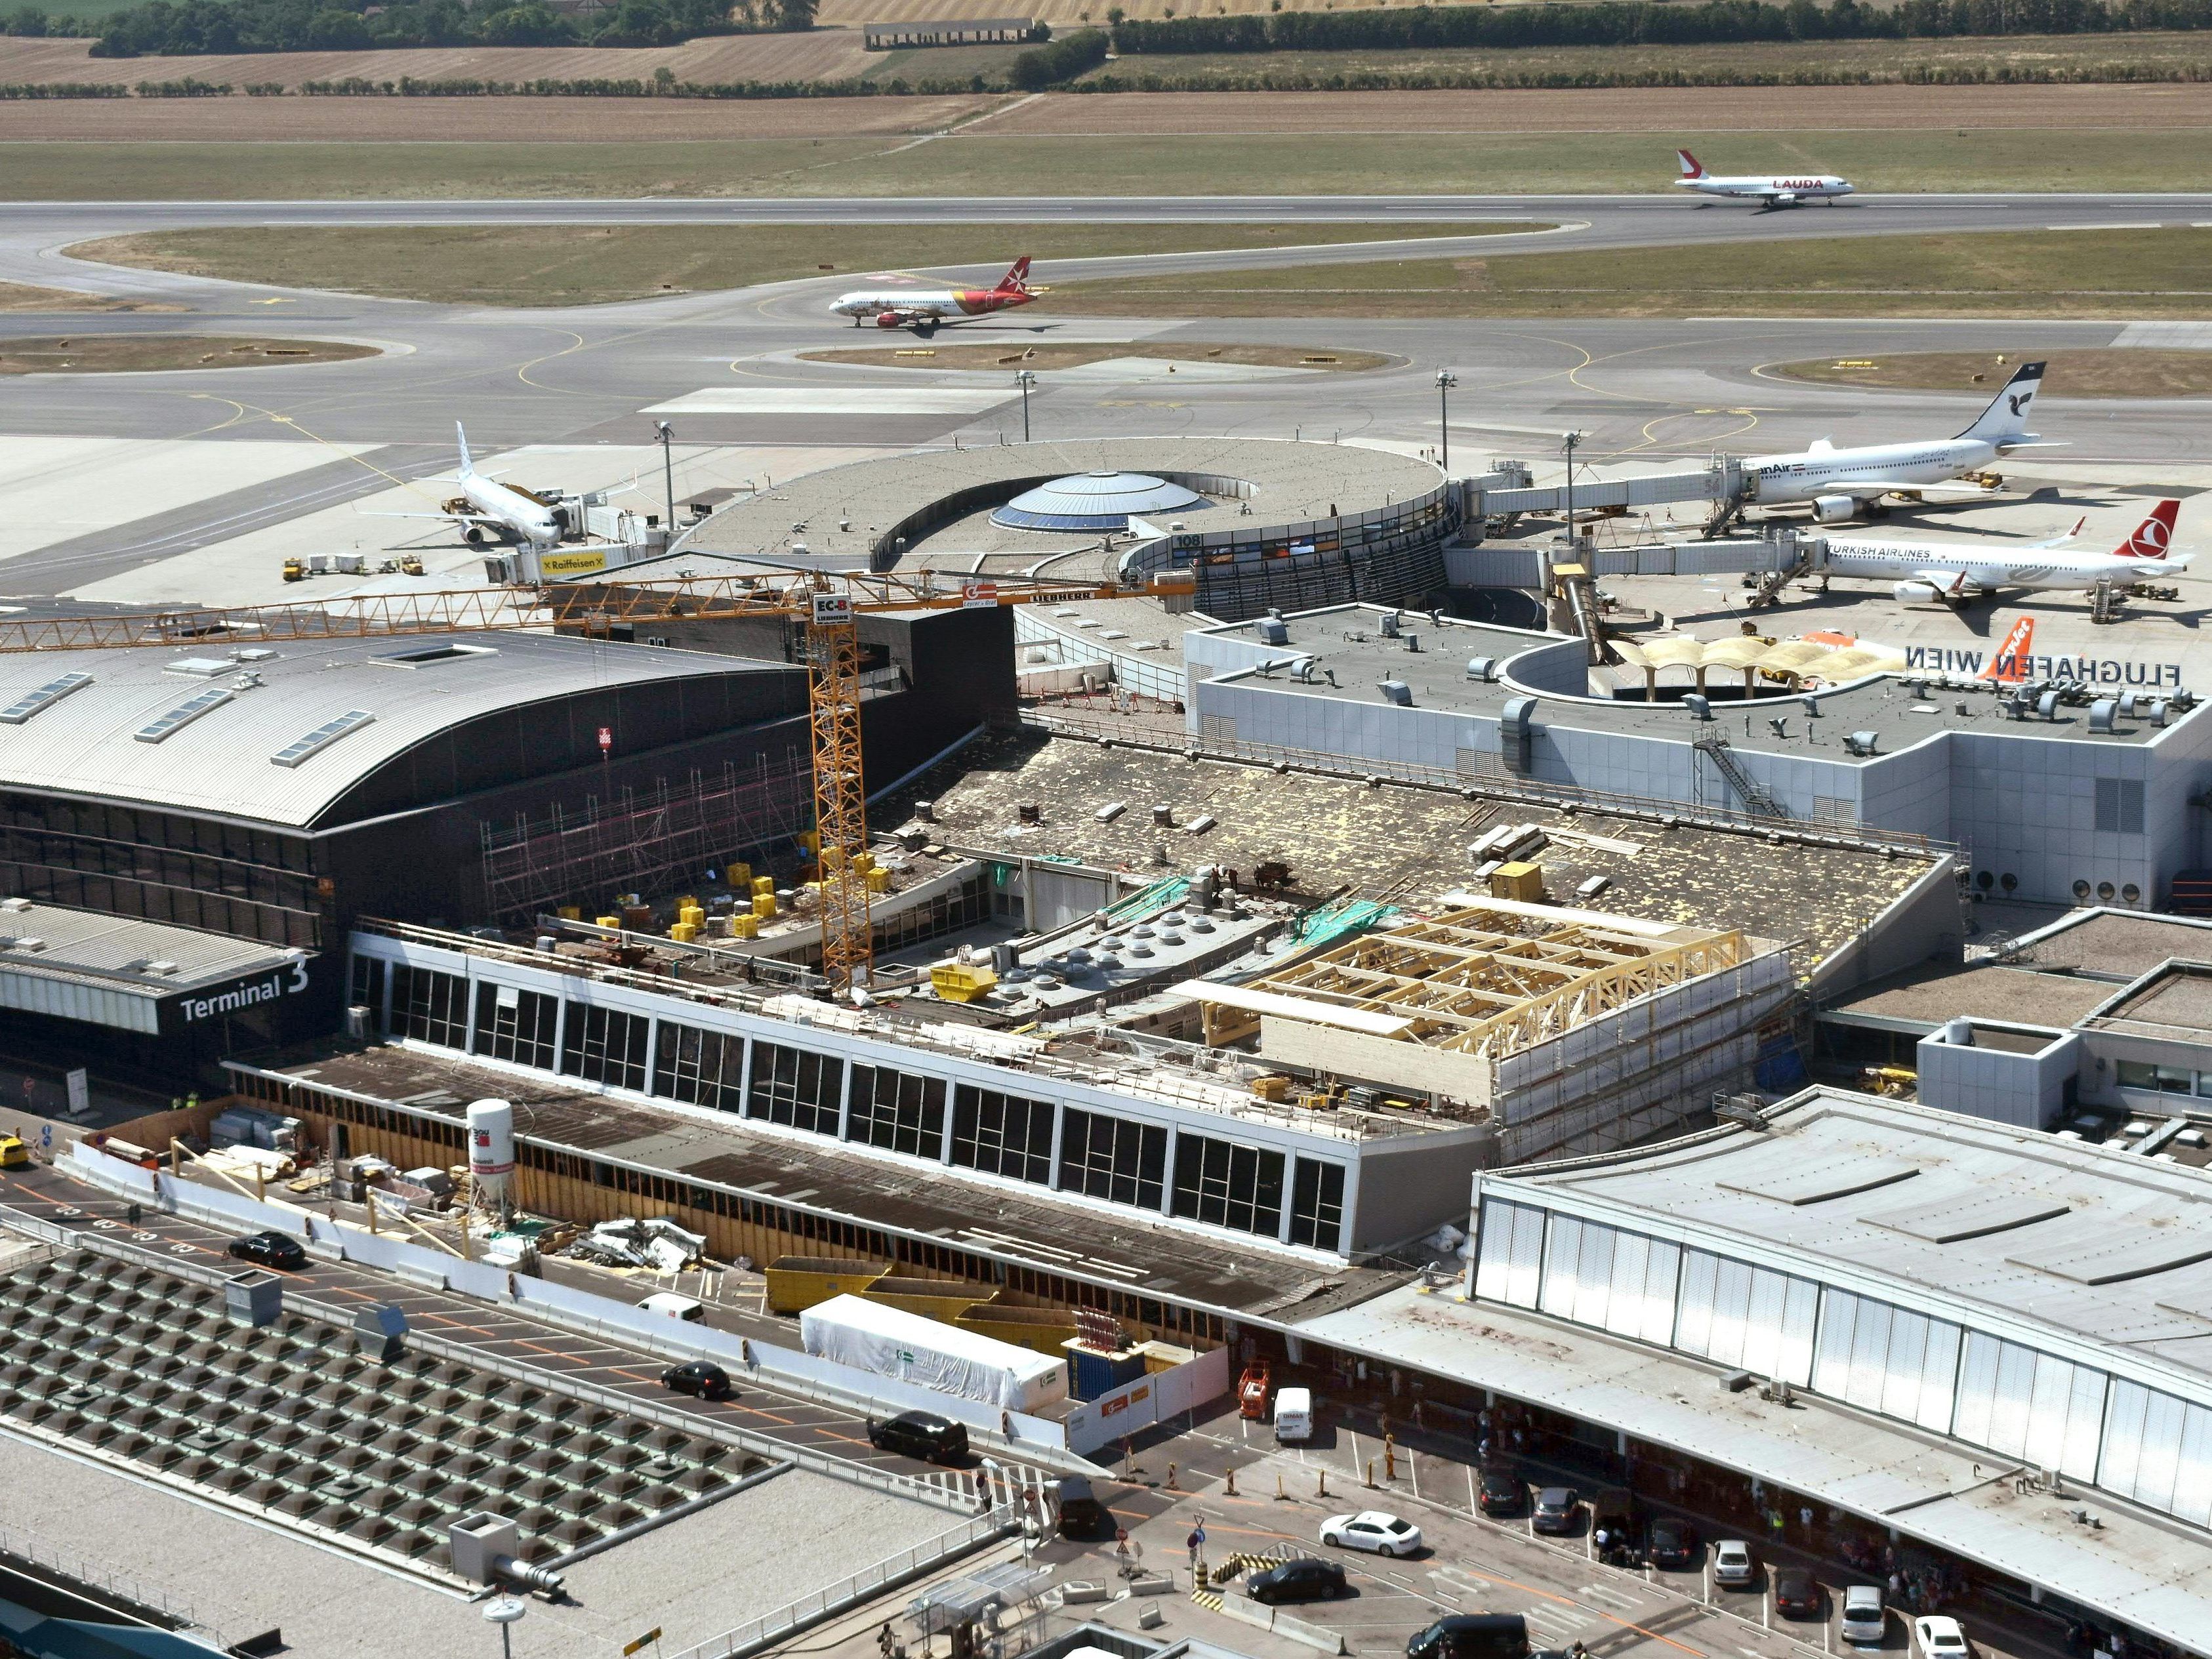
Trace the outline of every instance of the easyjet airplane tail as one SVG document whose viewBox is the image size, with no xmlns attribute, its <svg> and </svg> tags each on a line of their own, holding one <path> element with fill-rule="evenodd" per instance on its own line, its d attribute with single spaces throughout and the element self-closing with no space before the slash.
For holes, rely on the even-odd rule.
<svg viewBox="0 0 2212 1659">
<path fill-rule="evenodd" d="M 2016 622 L 1992 658 L 1982 678 L 2000 683 L 2021 683 L 2027 679 L 2035 623 L 2033 616 L 2024 616 Z"/>
<path fill-rule="evenodd" d="M 1699 179 L 1705 176 L 1705 170 L 1686 149 L 1677 149 L 1677 155 L 1682 177 L 1686 179 Z"/>
<path fill-rule="evenodd" d="M 2170 546 L 2179 506 L 2179 500 L 2171 499 L 2160 501 L 2139 526 L 2114 551 L 2114 556 L 2165 561 L 2170 557 Z"/>
<path fill-rule="evenodd" d="M 1024 255 L 1017 259 L 999 285 L 1000 291 L 1026 291 L 1028 285 L 1028 276 L 1031 263 L 1031 257 Z"/>
</svg>

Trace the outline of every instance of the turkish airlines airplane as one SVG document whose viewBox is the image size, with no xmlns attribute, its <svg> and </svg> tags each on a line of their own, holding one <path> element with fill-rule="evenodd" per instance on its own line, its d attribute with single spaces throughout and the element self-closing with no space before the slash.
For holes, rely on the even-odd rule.
<svg viewBox="0 0 2212 1659">
<path fill-rule="evenodd" d="M 2001 549 L 1960 542 L 1827 538 L 1826 556 L 1814 567 L 1818 574 L 1895 581 L 1894 596 L 1900 604 L 1936 600 L 1954 604 L 2004 588 L 2087 590 L 2103 580 L 2127 585 L 2170 576 L 2188 567 L 2192 556 L 2172 553 L 2170 549 L 2179 501 L 2162 500 L 2126 539 L 2109 554 L 2052 552 L 2076 538 L 2081 523 L 2066 536 L 2016 549 Z"/>
<path fill-rule="evenodd" d="M 1025 255 L 1018 259 L 994 289 L 974 289 L 855 291 L 841 296 L 828 307 L 834 313 L 853 317 L 856 327 L 871 316 L 878 328 L 911 327 L 923 337 L 930 337 L 943 320 L 985 315 L 1027 304 L 1046 289 L 1032 288 L 1027 279 L 1032 259 Z"/>
<path fill-rule="evenodd" d="M 2000 458 L 2021 448 L 2053 447 L 2027 429 L 2027 420 L 2046 365 L 2039 362 L 2025 364 L 1973 423 L 1952 440 L 1838 448 L 1824 438 L 1803 452 L 1751 457 L 1743 463 L 1744 471 L 1755 475 L 1754 501 L 1761 505 L 1810 501 L 1817 523 L 1841 522 L 1872 507 L 1879 517 L 1881 497 L 1894 494 L 1917 499 L 1929 495 L 1987 496 L 1996 484 L 1978 480 L 1965 483 L 1951 482 L 1982 471 Z"/>
<path fill-rule="evenodd" d="M 459 526 L 465 540 L 473 545 L 481 544 L 489 533 L 504 535 L 530 548 L 546 548 L 558 544 L 563 532 L 563 515 L 538 495 L 502 484 L 475 470 L 462 424 L 456 421 L 459 465 L 454 480 L 459 485 L 462 508 L 434 514 L 374 513 L 367 516 L 437 520 Z"/>
<path fill-rule="evenodd" d="M 1793 207 L 1814 200 L 1826 201 L 1832 206 L 1837 198 L 1854 193 L 1855 188 L 1848 180 L 1832 175 L 1802 176 L 1711 175 L 1687 150 L 1676 151 L 1681 173 L 1674 186 L 1709 197 L 1757 200 L 1767 208 Z"/>
</svg>

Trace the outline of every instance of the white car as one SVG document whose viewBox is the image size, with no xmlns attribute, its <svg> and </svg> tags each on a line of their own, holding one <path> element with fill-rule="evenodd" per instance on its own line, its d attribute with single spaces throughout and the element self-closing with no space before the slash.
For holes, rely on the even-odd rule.
<svg viewBox="0 0 2212 1659">
<path fill-rule="evenodd" d="M 1742 1540 L 1724 1540 L 1717 1542 L 1714 1547 L 1712 1564 L 1712 1578 L 1717 1584 L 1733 1587 L 1748 1586 L 1755 1578 L 1755 1569 L 1748 1544 Z"/>
<path fill-rule="evenodd" d="M 1870 1585 L 1854 1585 L 1844 1589 L 1838 1629 L 1845 1643 L 1880 1646 L 1886 1638 L 1887 1616 L 1881 1588 Z"/>
<path fill-rule="evenodd" d="M 1914 1654 L 1917 1659 L 1971 1659 L 1972 1650 L 1958 1621 L 1948 1615 L 1925 1615 L 1913 1620 Z"/>
<path fill-rule="evenodd" d="M 1329 1517 L 1322 1522 L 1318 1534 L 1322 1544 L 1375 1553 L 1386 1557 L 1405 1557 L 1414 1553 L 1423 1547 L 1423 1537 L 1419 1528 L 1403 1518 L 1382 1511 L 1370 1510 Z"/>
</svg>

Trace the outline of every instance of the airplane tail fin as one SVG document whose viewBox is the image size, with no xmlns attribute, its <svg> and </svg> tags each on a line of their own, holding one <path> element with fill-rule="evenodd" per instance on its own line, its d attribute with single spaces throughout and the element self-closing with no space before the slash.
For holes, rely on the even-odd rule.
<svg viewBox="0 0 2212 1659">
<path fill-rule="evenodd" d="M 2023 616 L 2014 625 L 1980 677 L 1997 683 L 2024 683 L 2027 678 L 2035 623 L 2033 616 Z"/>
<path fill-rule="evenodd" d="M 1029 286 L 1028 278 L 1031 263 L 1031 257 L 1024 254 L 1016 260 L 999 285 L 1001 291 L 1026 291 Z"/>
<path fill-rule="evenodd" d="M 1685 149 L 1678 149 L 1676 153 L 1682 179 L 1703 179 L 1705 175 L 1705 170 L 1692 154 Z"/>
<path fill-rule="evenodd" d="M 2023 364 L 1973 424 L 1958 435 L 1961 439 L 1973 439 L 2001 446 L 2028 437 L 2027 417 L 2046 368 L 2043 362 Z"/>
<path fill-rule="evenodd" d="M 2148 515 L 2114 551 L 2115 556 L 2158 561 L 2167 560 L 2179 504 L 2179 499 L 2161 500 Z"/>
<path fill-rule="evenodd" d="M 459 453 L 459 476 L 465 478 L 474 476 L 474 470 L 462 422 L 456 421 L 456 432 Z"/>
</svg>

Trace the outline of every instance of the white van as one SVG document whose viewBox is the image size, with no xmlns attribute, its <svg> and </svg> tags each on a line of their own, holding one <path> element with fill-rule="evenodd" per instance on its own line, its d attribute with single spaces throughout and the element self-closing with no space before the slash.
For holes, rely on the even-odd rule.
<svg viewBox="0 0 2212 1659">
<path fill-rule="evenodd" d="M 1275 1396 L 1274 1432 L 1278 1443 L 1301 1443 L 1309 1440 L 1313 1433 L 1313 1401 L 1310 1389 L 1300 1387 L 1281 1389 Z"/>
<path fill-rule="evenodd" d="M 689 1322 L 697 1322 L 703 1319 L 703 1304 L 696 1299 L 672 1292 L 660 1292 L 647 1297 L 635 1304 L 641 1310 Z"/>
</svg>

